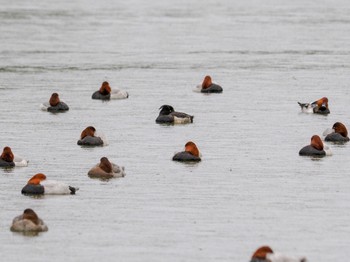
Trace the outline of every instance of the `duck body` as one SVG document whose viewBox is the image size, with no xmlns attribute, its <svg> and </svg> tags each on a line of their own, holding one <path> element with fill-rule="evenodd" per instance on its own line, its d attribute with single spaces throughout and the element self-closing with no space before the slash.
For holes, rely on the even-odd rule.
<svg viewBox="0 0 350 262">
<path fill-rule="evenodd" d="M 315 148 L 310 145 L 308 145 L 304 147 L 299 151 L 299 155 L 304 156 L 326 156 L 326 152 L 323 150 L 319 150 Z"/>
<path fill-rule="evenodd" d="M 184 151 L 182 152 L 176 153 L 173 157 L 173 161 L 188 162 L 200 162 L 201 160 L 201 158 L 197 156 L 191 154 L 191 153 Z"/>
<path fill-rule="evenodd" d="M 320 99 L 311 103 L 302 103 L 298 102 L 298 103 L 301 108 L 302 112 L 307 113 L 312 113 L 326 115 L 330 113 L 330 111 L 328 107 L 328 98 L 324 97 Z"/>
<path fill-rule="evenodd" d="M 330 142 L 340 143 L 344 143 L 349 141 L 349 137 L 343 137 L 341 134 L 337 133 L 330 133 L 332 134 L 328 134 L 325 138 L 325 141 Z"/>
<path fill-rule="evenodd" d="M 126 169 L 124 167 L 120 167 L 117 165 L 113 163 L 111 163 L 112 165 L 112 172 L 107 172 L 100 167 L 99 168 L 99 164 L 98 164 L 89 170 L 88 175 L 89 177 L 94 178 L 108 179 L 113 178 L 117 178 L 124 177 L 126 174 L 124 170 Z"/>
<path fill-rule="evenodd" d="M 68 111 L 69 109 L 68 105 L 67 104 L 63 102 L 59 102 L 56 106 L 49 106 L 47 109 L 47 111 L 52 112 L 61 112 Z"/>
<path fill-rule="evenodd" d="M 15 166 L 15 162 L 14 161 L 10 161 L 10 162 L 5 160 L 1 158 L 0 159 L 0 167 L 13 167 Z"/>
<path fill-rule="evenodd" d="M 98 91 L 100 90 L 95 91 L 92 95 L 92 99 L 103 100 L 110 100 L 111 96 L 111 94 L 110 93 L 106 94 L 102 94 Z"/>
<path fill-rule="evenodd" d="M 26 209 L 23 214 L 18 216 L 14 218 L 10 230 L 14 232 L 41 232 L 48 231 L 48 227 L 44 224 L 43 220 L 38 217 L 34 211 L 30 209 Z"/>
<path fill-rule="evenodd" d="M 87 136 L 82 139 L 78 140 L 77 144 L 79 145 L 88 146 L 102 146 L 104 142 L 103 141 L 100 137 L 91 136 Z"/>
<path fill-rule="evenodd" d="M 162 105 L 159 109 L 161 110 L 156 120 L 156 123 L 161 124 L 182 124 L 193 123 L 193 118 L 195 117 L 182 112 L 176 112 L 172 106 L 168 105 Z"/>
<path fill-rule="evenodd" d="M 21 193 L 24 194 L 34 195 L 38 195 L 47 194 L 56 195 L 75 194 L 75 192 L 79 189 L 70 186 L 62 182 L 57 181 L 53 180 L 46 180 L 46 175 L 42 174 L 43 173 L 39 173 L 35 175 L 34 175 L 22 189 Z"/>
</svg>

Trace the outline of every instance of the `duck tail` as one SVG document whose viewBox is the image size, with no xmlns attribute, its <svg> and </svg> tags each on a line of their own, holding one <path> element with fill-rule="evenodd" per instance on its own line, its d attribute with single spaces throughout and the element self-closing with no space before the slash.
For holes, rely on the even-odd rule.
<svg viewBox="0 0 350 262">
<path fill-rule="evenodd" d="M 76 192 L 77 190 L 78 192 L 79 188 L 77 188 L 69 186 L 69 190 L 71 191 L 70 194 L 74 195 Z"/>
</svg>

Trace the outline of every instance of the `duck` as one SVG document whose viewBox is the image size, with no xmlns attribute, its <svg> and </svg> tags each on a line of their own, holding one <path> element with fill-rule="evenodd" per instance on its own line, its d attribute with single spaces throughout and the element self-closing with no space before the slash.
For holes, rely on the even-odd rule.
<svg viewBox="0 0 350 262">
<path fill-rule="evenodd" d="M 32 209 L 29 208 L 24 210 L 23 214 L 20 215 L 14 218 L 12 224 L 10 228 L 11 231 L 16 232 L 41 232 L 48 231 L 48 228 L 46 224 L 38 216 Z"/>
<path fill-rule="evenodd" d="M 75 194 L 77 190 L 80 190 L 78 188 L 74 187 L 72 187 L 62 182 L 57 181 L 53 180 L 46 180 L 46 175 L 42 173 L 38 173 L 28 180 L 27 184 L 23 187 L 21 192 L 22 194 L 39 195 L 44 195 L 42 194 L 51 195 L 56 195 Z"/>
<path fill-rule="evenodd" d="M 41 109 L 44 111 L 47 111 L 55 113 L 68 111 L 69 109 L 68 105 L 60 100 L 58 93 L 53 93 L 50 98 L 49 102 L 48 103 L 46 102 L 41 105 Z"/>
<path fill-rule="evenodd" d="M 255 251 L 251 258 L 250 262 L 305 262 L 308 260 L 304 257 L 300 258 L 290 257 L 277 253 L 276 253 L 268 246 L 262 246 Z"/>
<path fill-rule="evenodd" d="M 3 151 L 0 157 L 0 167 L 8 167 L 21 166 L 23 167 L 28 165 L 28 161 L 18 156 L 15 156 L 13 153 L 11 148 L 7 146 L 6 145 L 3 149 Z"/>
<path fill-rule="evenodd" d="M 189 115 L 185 113 L 180 112 L 176 112 L 172 106 L 168 105 L 163 105 L 158 109 L 160 110 L 159 115 L 156 119 L 156 123 L 161 124 L 182 124 L 193 123 L 193 120 L 194 116 Z"/>
<path fill-rule="evenodd" d="M 302 103 L 298 102 L 298 103 L 301 108 L 302 112 L 306 113 L 310 113 L 321 114 L 326 115 L 330 113 L 330 111 L 328 107 L 328 98 L 326 97 L 324 97 L 320 99 L 311 103 Z"/>
<path fill-rule="evenodd" d="M 98 136 L 96 133 L 96 129 L 92 126 L 89 126 L 83 130 L 80 136 L 80 141 L 79 139 L 77 143 L 78 145 L 89 146 L 101 146 L 107 143 L 105 142 L 102 135 Z"/>
<path fill-rule="evenodd" d="M 99 163 L 89 170 L 88 175 L 89 177 L 94 178 L 100 178 L 102 179 L 117 178 L 123 177 L 127 174 L 124 172 L 125 168 L 124 167 L 120 167 L 117 165 L 109 161 L 108 157 L 103 157 L 100 159 L 100 163 Z"/>
<path fill-rule="evenodd" d="M 320 157 L 332 154 L 330 149 L 326 146 L 325 147 L 321 139 L 318 135 L 313 135 L 311 138 L 311 144 L 304 147 L 299 151 L 299 155 L 304 156 L 316 156 Z"/>
<path fill-rule="evenodd" d="M 347 142 L 349 141 L 348 132 L 346 126 L 340 122 L 335 122 L 329 134 L 326 130 L 324 133 L 326 135 L 325 140 L 325 141 L 330 142 L 342 143 Z"/>
<path fill-rule="evenodd" d="M 179 152 L 174 155 L 172 159 L 173 161 L 188 162 L 197 162 L 201 161 L 200 154 L 200 153 L 195 143 L 191 141 L 190 141 L 185 144 L 185 151 Z"/>
<path fill-rule="evenodd" d="M 204 79 L 202 83 L 196 86 L 196 89 L 193 91 L 204 93 L 219 93 L 223 92 L 223 90 L 221 86 L 214 83 L 212 83 L 212 79 L 211 76 L 207 75 Z"/>
<path fill-rule="evenodd" d="M 92 96 L 92 99 L 106 100 L 115 99 L 125 99 L 129 97 L 129 96 L 128 92 L 115 88 L 112 89 L 107 81 L 104 81 L 101 86 L 99 90 L 95 91 Z"/>
</svg>

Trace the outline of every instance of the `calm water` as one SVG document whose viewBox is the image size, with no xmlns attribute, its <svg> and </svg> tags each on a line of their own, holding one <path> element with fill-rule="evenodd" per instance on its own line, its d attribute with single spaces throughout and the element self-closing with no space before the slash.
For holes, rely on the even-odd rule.
<svg viewBox="0 0 350 262">
<path fill-rule="evenodd" d="M 0 252 L 3 261 L 181 261 L 247 261 L 257 247 L 268 244 L 274 249 L 288 254 L 305 255 L 311 261 L 347 261 L 350 241 L 350 178 L 349 173 L 350 145 L 332 146 L 333 156 L 315 160 L 298 156 L 299 149 L 308 143 L 312 134 L 320 134 L 338 120 L 350 127 L 348 103 L 350 73 L 350 2 L 340 0 L 322 4 L 318 1 L 205 1 L 97 1 L 9 1 L 0 0 L 0 108 L 1 112 L 0 147 L 10 145 L 14 153 L 29 159 L 29 167 L 1 170 L 0 197 L 2 208 L 0 215 Z M 37 172 L 44 172 L 49 178 L 63 181 L 80 188 L 76 196 L 47 196 L 37 199 L 21 195 L 20 190 L 29 178 Z M 50 228 L 35 238 L 9 232 L 9 227 L 13 218 L 29 207 L 34 209 Z M 86 173 L 103 156 L 126 168 L 126 178 L 103 181 L 90 179 Z M 170 103 L 175 109 L 195 115 L 194 124 L 183 126 L 161 126 L 155 124 L 159 106 Z M 110 143 L 105 147 L 86 149 L 76 145 L 81 131 L 90 124 L 105 134 Z M 129 99 L 104 102 L 91 100 L 91 94 L 105 81 L 130 93 Z M 196 142 L 203 156 L 202 163 L 190 165 L 172 162 L 171 158 L 189 140 Z M 311 102 L 323 96 L 329 97 L 331 114 L 327 116 L 301 114 L 296 101 Z M 72 110 L 62 115 L 39 111 L 39 105 L 48 100 L 52 92 L 57 92 Z M 191 92 L 207 73 L 213 76 L 213 81 L 223 86 L 224 94 L 206 95 Z"/>
</svg>

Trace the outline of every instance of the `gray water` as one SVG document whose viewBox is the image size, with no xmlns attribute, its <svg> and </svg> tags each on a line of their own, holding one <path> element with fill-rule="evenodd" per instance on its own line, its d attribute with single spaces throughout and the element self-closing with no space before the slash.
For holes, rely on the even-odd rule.
<svg viewBox="0 0 350 262">
<path fill-rule="evenodd" d="M 139 1 L 1 1 L 0 8 L 0 108 L 1 112 L 0 147 L 10 146 L 15 154 L 30 160 L 28 167 L 1 170 L 0 197 L 2 208 L 0 214 L 0 249 L 2 261 L 246 261 L 260 245 L 270 245 L 274 250 L 295 256 L 304 255 L 311 261 L 347 261 L 349 253 L 350 235 L 349 145 L 330 145 L 334 156 L 317 159 L 299 157 L 298 150 L 309 142 L 312 135 L 320 134 L 338 120 L 350 128 L 348 103 L 350 59 L 350 3 L 346 1 L 205 1 Z M 37 199 L 21 195 L 20 191 L 30 177 L 39 172 L 45 173 L 49 179 L 59 180 L 80 188 L 75 196 L 45 196 Z M 12 219 L 26 208 L 33 208 L 49 227 L 49 231 L 33 238 L 9 231 Z M 103 156 L 126 168 L 126 178 L 103 181 L 89 178 L 86 173 Z M 195 115 L 194 123 L 183 126 L 162 126 L 155 124 L 159 106 L 170 103 L 176 110 Z M 95 148 L 80 148 L 76 143 L 82 130 L 90 124 L 105 134 L 109 141 L 109 146 Z M 107 79 L 111 86 L 129 91 L 130 99 L 105 102 L 91 100 L 91 95 Z M 202 162 L 197 164 L 184 164 L 171 161 L 172 156 L 190 140 L 194 141 L 203 155 Z M 331 114 L 327 116 L 301 114 L 296 101 L 311 102 L 324 96 L 328 97 Z M 47 101 L 54 91 L 70 106 L 70 111 L 62 115 L 40 111 L 39 105 Z M 225 89 L 222 94 L 203 95 L 192 91 L 207 73 Z"/>
</svg>

